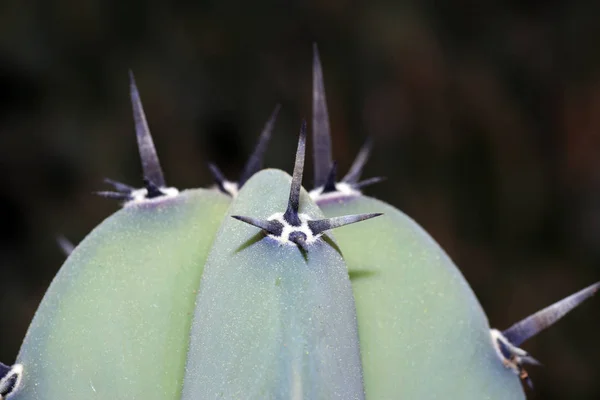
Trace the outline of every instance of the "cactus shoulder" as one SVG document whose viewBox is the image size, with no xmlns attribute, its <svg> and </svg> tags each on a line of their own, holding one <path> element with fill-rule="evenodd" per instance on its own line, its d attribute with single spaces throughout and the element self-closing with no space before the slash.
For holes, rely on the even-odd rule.
<svg viewBox="0 0 600 400">
<path fill-rule="evenodd" d="M 446 398 L 470 400 L 489 399 L 524 399 L 524 394 L 518 377 L 501 364 L 492 346 L 488 321 L 475 295 L 459 270 L 436 242 L 413 220 L 392 206 L 367 196 L 358 196 L 334 201 L 325 201 L 318 203 L 326 217 L 358 213 L 383 212 L 384 216 L 364 225 L 349 226 L 337 230 L 335 234 L 349 269 L 356 303 L 367 399 L 433 399 Z"/>
<path fill-rule="evenodd" d="M 20 400 L 47 399 L 77 400 L 86 399 L 179 399 L 195 297 L 209 248 L 230 201 L 228 197 L 215 191 L 199 189 L 185 191 L 174 197 L 166 197 L 162 200 L 131 205 L 120 210 L 100 224 L 78 245 L 57 274 L 45 295 L 29 329 L 17 359 L 23 366 L 24 374 L 21 387 L 11 399 Z"/>
<path fill-rule="evenodd" d="M 359 399 L 364 398 L 354 303 L 346 266 L 331 237 L 327 241 L 320 239 L 303 251 L 296 245 L 281 244 L 257 228 L 226 216 L 208 258 L 197 299 L 197 306 L 193 323 L 184 388 L 182 399 L 230 399 L 249 398 L 272 399 Z M 278 170 L 263 170 L 250 179 L 232 202 L 228 215 L 244 215 L 264 219 L 285 209 L 290 191 L 290 176 Z M 303 189 L 300 198 L 300 212 L 315 218 L 322 218 L 322 214 Z"/>
</svg>

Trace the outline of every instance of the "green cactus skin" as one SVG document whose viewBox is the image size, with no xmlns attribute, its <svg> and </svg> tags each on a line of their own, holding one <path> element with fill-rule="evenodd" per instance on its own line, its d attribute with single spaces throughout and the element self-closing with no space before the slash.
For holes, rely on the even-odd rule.
<svg viewBox="0 0 600 400">
<path fill-rule="evenodd" d="M 359 180 L 370 146 L 365 146 L 347 176 L 337 183 L 335 164 L 331 164 L 331 145 L 322 72 L 315 45 L 313 97 L 313 131 L 315 139 L 316 202 L 301 187 L 306 125 L 302 127 L 288 206 L 298 222 L 298 206 L 313 219 L 345 215 L 342 219 L 315 222 L 311 238 L 328 229 L 386 214 L 374 221 L 336 231 L 337 242 L 328 234 L 310 244 L 302 234 L 285 244 L 265 234 L 275 230 L 265 219 L 285 209 L 291 177 L 274 169 L 255 173 L 260 166 L 278 108 L 272 114 L 238 184 L 227 181 L 215 165 L 211 168 L 220 191 L 199 189 L 180 192 L 166 186 L 133 79 L 130 86 L 137 136 L 145 178 L 142 190 L 109 180 L 116 191 L 98 193 L 104 196 L 127 201 L 125 207 L 98 226 L 73 251 L 53 281 L 35 315 L 14 366 L 0 365 L 0 399 L 21 400 L 141 399 L 145 400 L 250 399 L 431 399 L 492 400 L 525 398 L 518 375 L 531 384 L 523 365 L 537 362 L 518 345 L 554 323 L 600 289 L 600 282 L 562 300 L 503 331 L 493 330 L 468 283 L 440 246 L 415 222 L 389 204 L 361 195 L 360 188 L 379 179 Z"/>
<path fill-rule="evenodd" d="M 182 192 L 175 197 L 163 197 L 124 207 L 93 230 L 73 252 L 54 279 L 34 317 L 17 359 L 23 366 L 24 374 L 21 386 L 10 400 L 58 399 L 65 400 L 96 399 L 179 399 L 195 297 L 209 248 L 230 202 L 228 197 L 216 191 L 199 189 Z"/>
<path fill-rule="evenodd" d="M 331 240 L 318 239 L 304 254 L 296 245 L 280 244 L 254 227 L 227 217 L 217 235 L 206 265 L 197 300 L 197 307 L 192 329 L 186 374 L 182 399 L 360 399 L 364 397 L 354 303 L 347 269 L 341 256 Z M 228 211 L 228 215 L 240 214 L 264 219 L 286 208 L 291 178 L 281 171 L 265 170 L 252 177 L 241 190 Z M 300 211 L 316 219 L 324 218 L 306 192 L 301 190 Z"/>
<path fill-rule="evenodd" d="M 317 202 L 326 217 L 358 213 L 383 212 L 384 216 L 366 224 L 344 227 L 335 232 L 336 238 L 349 269 L 357 310 L 366 395 L 368 399 L 458 399 L 469 400 L 492 399 L 525 399 L 519 378 L 500 363 L 491 343 L 489 323 L 474 294 L 459 270 L 434 240 L 414 221 L 390 205 L 363 195 L 321 201 Z"/>
</svg>

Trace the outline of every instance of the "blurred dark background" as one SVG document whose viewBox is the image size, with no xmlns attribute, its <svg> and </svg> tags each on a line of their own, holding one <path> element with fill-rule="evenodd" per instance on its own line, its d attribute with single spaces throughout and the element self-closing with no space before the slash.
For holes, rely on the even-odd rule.
<svg viewBox="0 0 600 400">
<path fill-rule="evenodd" d="M 363 5 L 348 0 L 259 2 L 213 1 L 190 2 L 71 0 L 4 0 L 0 5 L 0 219 L 0 361 L 12 362 L 38 303 L 64 258 L 54 240 L 60 232 L 75 243 L 119 206 L 90 193 L 104 189 L 104 176 L 137 185 L 141 174 L 134 136 L 128 93 L 127 69 L 133 68 L 168 182 L 182 189 L 212 184 L 205 162 L 216 161 L 228 176 L 235 179 L 275 103 L 283 105 L 266 164 L 290 171 L 300 119 L 311 115 L 311 44 L 320 44 L 336 157 L 344 173 L 367 135 L 374 137 L 375 150 L 365 176 L 385 175 L 389 179 L 367 191 L 393 204 L 419 221 L 448 251 L 475 290 L 493 325 L 501 329 L 600 278 L 600 2 L 456 0 L 452 1 L 372 1 Z M 599 299 L 593 299 L 563 321 L 526 344 L 525 348 L 546 365 L 530 371 L 537 388 L 530 399 L 600 399 Z"/>
</svg>

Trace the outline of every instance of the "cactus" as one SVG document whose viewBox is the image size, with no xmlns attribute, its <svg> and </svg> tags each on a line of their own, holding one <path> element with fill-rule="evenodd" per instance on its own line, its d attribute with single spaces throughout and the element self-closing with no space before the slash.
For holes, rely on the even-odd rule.
<svg viewBox="0 0 600 400">
<path fill-rule="evenodd" d="M 520 379 L 533 386 L 523 365 L 539 363 L 518 346 L 564 316 L 600 288 L 599 282 L 501 331 L 492 328 L 472 289 L 444 251 L 418 224 L 393 206 L 362 194 L 362 189 L 382 178 L 360 179 L 372 145 L 368 140 L 349 171 L 339 182 L 332 150 L 322 68 L 315 45 L 313 67 L 313 115 L 314 189 L 307 193 L 302 187 L 307 124 L 302 124 L 292 177 L 279 170 L 262 169 L 262 161 L 280 106 L 273 111 L 237 183 L 228 180 L 215 165 L 208 165 L 217 185 L 211 189 L 178 190 L 167 186 L 153 143 L 132 73 L 130 87 L 136 133 L 144 176 L 142 189 L 107 179 L 115 190 L 97 193 L 123 202 L 123 207 L 97 227 L 75 248 L 63 238 L 58 239 L 68 258 L 53 281 L 35 315 L 14 365 L 0 364 L 0 399 L 145 399 L 371 399 L 513 399 L 526 398 Z"/>
</svg>

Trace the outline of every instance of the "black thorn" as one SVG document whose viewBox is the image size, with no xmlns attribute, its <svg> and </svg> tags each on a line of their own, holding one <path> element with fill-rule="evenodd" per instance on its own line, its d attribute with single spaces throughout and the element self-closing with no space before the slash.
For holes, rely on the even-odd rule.
<svg viewBox="0 0 600 400">
<path fill-rule="evenodd" d="M 333 161 L 326 181 L 323 187 L 322 193 L 327 193 L 334 192 L 337 190 L 336 186 L 337 166 L 337 162 Z"/>
<path fill-rule="evenodd" d="M 271 136 L 277 116 L 281 107 L 278 103 L 264 127 L 254 151 L 246 164 L 239 178 L 238 185 L 241 188 L 247 181 L 251 177 L 262 168 L 264 158 Z"/>
<path fill-rule="evenodd" d="M 387 179 L 386 177 L 372 177 L 374 178 L 369 178 L 351 185 L 353 189 L 359 190 L 367 186 L 369 186 L 383 181 Z"/>
<path fill-rule="evenodd" d="M 382 213 L 374 213 L 370 214 L 349 215 L 325 219 L 308 221 L 308 225 L 313 235 L 317 235 L 322 233 L 328 230 L 333 229 L 350 224 L 362 221 L 382 215 Z"/>
<path fill-rule="evenodd" d="M 299 207 L 300 191 L 302 186 L 306 141 L 306 121 L 303 120 L 300 131 L 296 156 L 290 191 L 289 199 L 287 208 L 283 216 L 284 220 L 293 226 L 300 226 L 301 222 L 298 215 Z"/>
<path fill-rule="evenodd" d="M 233 218 L 259 228 L 267 232 L 276 236 L 281 236 L 283 229 L 283 225 L 279 222 L 274 220 L 270 221 L 267 221 L 249 217 L 234 215 L 231 217 Z"/>
<path fill-rule="evenodd" d="M 307 238 L 305 234 L 302 232 L 298 231 L 294 231 L 289 234 L 288 239 L 290 241 L 294 243 L 300 247 L 300 248 L 306 252 L 308 252 L 307 244 L 306 242 Z"/>
<path fill-rule="evenodd" d="M 137 141 L 142 164 L 143 174 L 155 184 L 159 187 L 164 187 L 166 186 L 163 174 L 155 148 L 146 119 L 139 94 L 132 71 L 129 71 L 130 83 L 130 95 L 133 108 L 133 112 Z"/>
<path fill-rule="evenodd" d="M 68 240 L 65 236 L 59 234 L 56 238 L 57 243 L 64 255 L 68 257 L 73 251 L 75 247 L 72 242 Z"/>
<path fill-rule="evenodd" d="M 109 178 L 104 178 L 104 182 L 113 186 L 117 191 L 125 193 L 129 193 L 135 191 L 133 190 L 137 190 L 135 188 L 126 184 L 113 180 Z"/>
<path fill-rule="evenodd" d="M 160 187 L 153 182 L 153 181 L 146 177 L 143 180 L 147 193 L 145 197 L 148 199 L 151 199 L 162 196 L 165 194 L 160 190 Z"/>
<path fill-rule="evenodd" d="M 131 200 L 131 197 L 129 193 L 125 193 L 108 191 L 98 191 L 93 193 L 96 195 L 106 198 L 119 200 L 124 201 Z"/>
<path fill-rule="evenodd" d="M 572 310 L 597 292 L 600 288 L 600 281 L 578 292 L 545 308 L 513 325 L 502 333 L 511 344 L 518 346 L 527 340 L 555 323 Z"/>
<path fill-rule="evenodd" d="M 226 179 L 224 175 L 218 167 L 213 163 L 208 163 L 208 166 L 212 176 L 220 191 L 226 194 L 230 194 L 225 188 L 224 183 L 225 185 Z"/>
<path fill-rule="evenodd" d="M 313 114 L 312 118 L 313 144 L 314 166 L 314 183 L 315 187 L 319 187 L 325 184 L 332 160 L 331 141 L 331 137 L 328 112 L 327 108 L 322 67 L 316 42 L 313 46 Z"/>
<path fill-rule="evenodd" d="M 372 140 L 368 137 L 365 143 L 357 155 L 349 171 L 344 177 L 341 181 L 351 184 L 355 184 L 359 181 L 363 171 L 364 166 L 368 160 L 372 147 Z"/>
<path fill-rule="evenodd" d="M 522 356 L 521 358 L 521 362 L 524 364 L 527 364 L 535 366 L 542 366 L 542 363 L 530 355 L 528 354 L 526 356 Z"/>
</svg>

